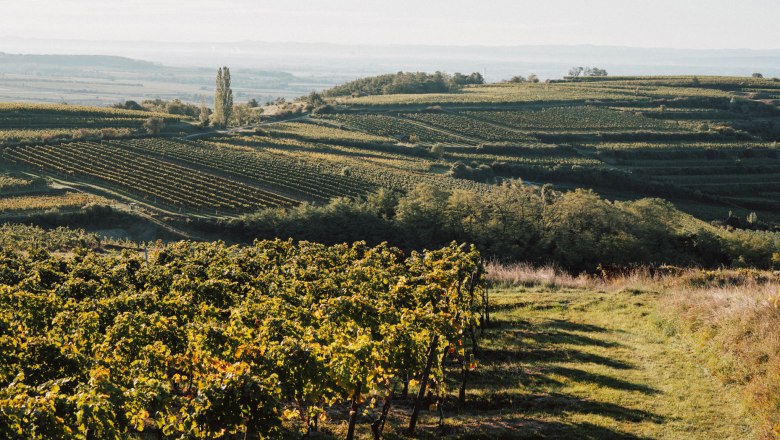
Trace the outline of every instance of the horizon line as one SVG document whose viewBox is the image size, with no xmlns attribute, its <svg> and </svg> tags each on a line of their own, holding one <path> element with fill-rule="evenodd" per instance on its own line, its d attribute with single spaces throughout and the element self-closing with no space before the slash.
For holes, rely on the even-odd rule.
<svg viewBox="0 0 780 440">
<path fill-rule="evenodd" d="M 208 41 L 201 40 L 191 41 L 157 40 L 126 40 L 122 39 L 102 40 L 67 38 L 59 39 L 55 38 L 27 37 L 15 35 L 1 35 L 0 39 L 12 39 L 34 41 L 55 41 L 93 43 L 134 43 L 138 44 L 153 43 L 192 45 L 203 44 L 276 44 L 321 45 L 351 47 L 396 47 L 461 48 L 487 48 L 498 49 L 554 47 L 559 48 L 610 48 L 650 50 L 687 51 L 712 52 L 727 51 L 776 52 L 780 55 L 780 47 L 768 49 L 761 49 L 742 47 L 701 48 L 689 47 L 638 46 L 614 44 L 580 43 L 564 44 L 539 43 L 531 44 L 505 44 L 497 45 L 475 44 L 445 44 L 389 43 L 359 43 L 355 44 L 324 41 L 313 42 L 307 41 L 279 40 L 254 40 Z"/>
</svg>

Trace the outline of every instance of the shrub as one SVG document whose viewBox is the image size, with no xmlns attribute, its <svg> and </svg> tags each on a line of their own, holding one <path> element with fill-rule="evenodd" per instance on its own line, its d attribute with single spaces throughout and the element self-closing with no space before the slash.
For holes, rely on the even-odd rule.
<svg viewBox="0 0 780 440">
<path fill-rule="evenodd" d="M 161 118 L 155 117 L 150 117 L 144 122 L 143 126 L 147 133 L 152 135 L 156 135 L 160 133 L 165 126 L 164 122 Z"/>
</svg>

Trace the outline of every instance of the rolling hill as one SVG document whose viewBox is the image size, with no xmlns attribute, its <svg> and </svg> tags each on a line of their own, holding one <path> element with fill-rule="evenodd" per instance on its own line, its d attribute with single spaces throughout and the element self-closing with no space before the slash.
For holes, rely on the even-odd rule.
<svg viewBox="0 0 780 440">
<path fill-rule="evenodd" d="M 151 213 L 179 218 L 230 218 L 268 208 L 290 208 L 305 203 L 324 204 L 335 197 L 360 197 L 383 188 L 405 193 L 422 184 L 487 193 L 503 182 L 523 180 L 528 186 L 551 184 L 557 189 L 592 188 L 609 199 L 624 200 L 652 197 L 668 198 L 680 209 L 706 221 L 730 219 L 745 227 L 757 220 L 770 229 L 780 221 L 780 148 L 776 145 L 780 135 L 780 82 L 772 79 L 721 77 L 604 77 L 537 83 L 471 85 L 450 93 L 330 97 L 328 105 L 293 119 L 269 120 L 257 127 L 191 136 L 180 117 L 165 115 L 172 129 L 156 138 L 142 134 L 139 127 L 150 113 L 77 107 L 7 104 L 0 106 L 0 138 L 4 139 L 2 163 L 7 172 L 37 175 L 142 206 Z"/>
</svg>

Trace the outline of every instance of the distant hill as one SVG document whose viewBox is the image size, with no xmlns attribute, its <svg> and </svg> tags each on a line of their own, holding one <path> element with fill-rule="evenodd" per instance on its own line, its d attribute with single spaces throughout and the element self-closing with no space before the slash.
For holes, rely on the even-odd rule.
<svg viewBox="0 0 780 440">
<path fill-rule="evenodd" d="M 34 39 L 4 38 L 0 43 L 0 51 L 33 53 L 107 54 L 124 56 L 183 66 L 210 66 L 222 64 L 237 67 L 291 71 L 305 75 L 337 77 L 337 83 L 366 76 L 402 71 L 482 72 L 489 83 L 519 75 L 537 74 L 542 78 L 560 78 L 574 65 L 596 65 L 616 75 L 723 75 L 746 76 L 757 71 L 767 76 L 780 76 L 780 50 L 719 49 L 705 50 L 583 45 L 461 46 L 411 45 L 379 45 L 246 41 L 222 43 L 202 42 L 186 43 L 58 40 L 54 41 Z"/>
<path fill-rule="evenodd" d="M 48 55 L 26 54 L 12 54 L 0 52 L 0 65 L 5 73 L 11 73 L 24 71 L 32 67 L 42 67 L 46 66 L 60 68 L 70 67 L 82 70 L 101 68 L 142 71 L 149 71 L 160 70 L 164 68 L 161 64 L 117 56 L 95 55 Z"/>
<path fill-rule="evenodd" d="M 215 62 L 212 66 L 174 67 L 157 62 L 145 61 L 122 56 L 71 54 L 13 54 L 0 52 L 0 101 L 14 101 L 58 103 L 65 102 L 84 105 L 108 105 L 130 99 L 137 100 L 161 98 L 168 100 L 176 98 L 195 103 L 210 97 L 213 92 L 216 69 L 220 64 Z M 285 71 L 245 67 L 234 69 L 233 85 L 237 102 L 253 99 L 263 102 L 281 97 L 289 99 L 337 84 L 341 79 L 301 77 Z"/>
</svg>

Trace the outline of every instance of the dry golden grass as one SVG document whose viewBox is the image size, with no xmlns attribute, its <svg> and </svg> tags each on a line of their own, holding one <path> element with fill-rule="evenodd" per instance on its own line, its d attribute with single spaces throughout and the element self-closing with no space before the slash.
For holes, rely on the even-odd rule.
<svg viewBox="0 0 780 440">
<path fill-rule="evenodd" d="M 549 266 L 536 267 L 526 263 L 516 263 L 507 265 L 496 262 L 490 262 L 486 263 L 487 279 L 491 285 L 504 287 L 517 286 L 531 287 L 535 286 L 581 288 L 592 287 L 597 281 L 593 278 L 585 275 L 573 276 L 565 272 L 554 266 L 548 265 Z"/>
<path fill-rule="evenodd" d="M 698 350 L 704 354 L 708 368 L 725 382 L 744 387 L 746 400 L 763 421 L 763 430 L 768 438 L 780 438 L 780 284 L 776 280 L 764 281 L 748 280 L 739 285 L 694 287 L 680 286 L 671 288 L 661 301 L 661 308 L 665 315 L 676 324 L 675 329 L 693 340 Z"/>
<path fill-rule="evenodd" d="M 656 288 L 671 279 L 678 279 L 682 273 L 698 273 L 694 270 L 683 270 L 676 268 L 670 268 L 662 270 L 651 270 L 647 268 L 635 268 L 613 273 L 605 269 L 593 274 L 582 273 L 578 275 L 573 275 L 553 265 L 536 266 L 526 263 L 503 264 L 495 261 L 486 263 L 487 279 L 488 283 L 495 287 L 533 287 L 537 286 L 553 288 L 607 289 L 611 291 L 618 291 L 624 289 L 643 289 Z"/>
</svg>

